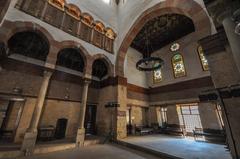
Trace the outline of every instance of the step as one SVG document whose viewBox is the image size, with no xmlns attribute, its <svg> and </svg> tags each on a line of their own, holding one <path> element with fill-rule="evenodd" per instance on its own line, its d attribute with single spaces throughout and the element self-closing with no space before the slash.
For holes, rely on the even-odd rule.
<svg viewBox="0 0 240 159">
<path fill-rule="evenodd" d="M 34 152 L 34 156 L 35 155 L 50 153 L 60 151 L 66 151 L 64 150 L 74 149 L 76 148 L 76 144 L 73 142 L 71 143 L 47 143 L 45 144 L 43 143 L 36 145 Z M 2 151 L 0 151 L 0 158 L 15 158 L 20 156 L 21 155 L 20 146 L 19 148 L 15 150 L 11 150 L 13 146 L 12 145 L 10 146 L 6 146 L 2 147 Z M 84 147 L 90 146 L 94 145 L 99 144 L 101 143 L 102 139 L 97 137 L 92 137 L 90 138 L 85 140 L 84 145 Z"/>
<path fill-rule="evenodd" d="M 118 144 L 129 148 L 132 149 L 139 151 L 141 151 L 155 156 L 159 157 L 163 159 L 184 159 L 176 156 L 171 155 L 161 152 L 151 149 L 140 146 L 123 141 L 119 140 L 114 142 Z"/>
<path fill-rule="evenodd" d="M 40 145 L 36 146 L 35 151 L 34 149 L 34 154 L 41 154 L 50 153 L 58 151 L 64 151 L 69 149 L 73 149 L 77 146 L 76 145 L 75 143 L 71 143 L 67 144 L 56 144 Z"/>
<path fill-rule="evenodd" d="M 15 150 L 13 151 L 1 151 L 0 153 L 0 157 L 1 159 L 8 158 L 16 158 L 20 156 L 21 155 L 21 151 L 19 150 Z"/>
</svg>

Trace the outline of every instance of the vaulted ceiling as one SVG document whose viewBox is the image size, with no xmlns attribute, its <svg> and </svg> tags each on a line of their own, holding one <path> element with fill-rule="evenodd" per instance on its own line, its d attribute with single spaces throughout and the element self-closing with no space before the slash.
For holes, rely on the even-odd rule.
<svg viewBox="0 0 240 159">
<path fill-rule="evenodd" d="M 167 45 L 195 31 L 195 28 L 192 20 L 189 18 L 183 15 L 175 14 L 167 14 L 160 16 L 150 20 L 144 26 L 137 35 L 133 41 L 131 45 L 131 47 L 135 48 L 137 50 L 142 53 L 147 53 L 147 52 L 151 53 L 158 50 Z M 150 45 L 147 45 L 147 41 L 149 41 Z"/>
</svg>

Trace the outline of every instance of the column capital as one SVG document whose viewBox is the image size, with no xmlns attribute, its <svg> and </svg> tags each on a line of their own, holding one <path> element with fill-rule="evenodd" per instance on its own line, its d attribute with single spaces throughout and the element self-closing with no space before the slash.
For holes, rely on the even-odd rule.
<svg viewBox="0 0 240 159">
<path fill-rule="evenodd" d="M 84 85 L 89 85 L 91 83 L 91 79 L 87 78 L 84 78 L 83 81 Z"/>
<path fill-rule="evenodd" d="M 87 79 L 91 80 L 92 79 L 92 75 L 88 74 L 89 73 L 84 73 L 83 75 L 83 79 Z"/>
<path fill-rule="evenodd" d="M 215 22 L 215 23 L 222 24 L 222 22 L 225 18 L 230 17 L 232 17 L 234 12 L 235 11 L 240 8 L 240 3 L 237 1 L 230 2 L 226 0 L 220 0 L 216 1 L 212 3 L 207 6 L 208 10 L 209 13 Z"/>
<path fill-rule="evenodd" d="M 43 76 L 46 77 L 51 77 L 54 71 L 55 70 L 46 69 L 45 71 L 44 69 Z"/>
</svg>

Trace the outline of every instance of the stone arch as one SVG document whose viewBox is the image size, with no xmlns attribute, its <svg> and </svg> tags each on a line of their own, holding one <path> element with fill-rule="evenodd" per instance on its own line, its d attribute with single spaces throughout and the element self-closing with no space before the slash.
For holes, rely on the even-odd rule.
<svg viewBox="0 0 240 159">
<path fill-rule="evenodd" d="M 3 32 L 0 32 L 0 37 L 5 44 L 7 45 L 7 41 L 15 34 L 19 32 L 28 31 L 33 31 L 37 33 L 43 37 L 46 38 L 50 46 L 54 46 L 55 42 L 55 41 L 51 34 L 44 28 L 38 24 L 30 22 L 25 22 L 17 21 L 13 22 L 9 21 L 4 21 L 1 27 L 1 30 L 3 30 Z"/>
<path fill-rule="evenodd" d="M 99 59 L 103 60 L 103 61 L 106 65 L 108 69 L 108 75 L 110 76 L 114 76 L 114 66 L 107 56 L 103 54 L 97 54 L 93 56 L 92 55 L 91 64 L 92 67 L 95 60 L 99 60 Z M 92 72 L 92 68 L 91 66 L 91 70 Z"/>
<path fill-rule="evenodd" d="M 164 14 L 171 13 L 181 14 L 186 16 L 192 19 L 195 26 L 195 31 L 199 36 L 200 37 L 204 37 L 211 34 L 211 23 L 209 18 L 207 14 L 200 4 L 199 4 L 193 0 L 166 0 L 163 2 L 161 2 L 143 12 L 134 23 L 126 35 L 122 42 L 118 51 L 115 70 L 117 75 L 120 76 L 124 76 L 124 62 L 127 51 L 130 45 L 135 37 L 147 21 L 156 17 Z"/>
<path fill-rule="evenodd" d="M 37 32 L 36 31 L 32 31 L 26 30 L 28 31 L 23 31 L 15 33 L 8 41 L 8 51 L 9 49 L 7 56 L 9 56 L 12 54 L 18 54 L 32 58 L 37 59 L 43 62 L 45 62 L 49 53 L 50 48 L 49 43 L 46 37 L 41 35 Z"/>
<path fill-rule="evenodd" d="M 7 48 L 8 46 L 8 40 L 15 34 L 19 32 L 30 31 L 36 32 L 37 33 L 41 36 L 45 38 L 49 45 L 49 53 L 47 54 L 54 53 L 55 51 L 57 46 L 55 45 L 57 44 L 52 35 L 43 27 L 38 24 L 31 22 L 27 22 L 17 21 L 13 22 L 5 20 L 0 28 L 0 38 Z M 50 63 L 52 62 L 48 60 L 48 57 L 46 61 L 45 60 L 46 66 L 52 69 L 55 67 Z"/>
<path fill-rule="evenodd" d="M 56 65 L 58 53 L 63 49 L 70 48 L 75 48 L 80 50 L 79 52 L 83 58 L 84 62 L 84 69 L 83 73 L 86 74 L 91 75 L 91 72 L 88 72 L 89 68 L 91 68 L 91 64 L 90 66 L 91 61 L 91 57 L 88 52 L 80 43 L 73 41 L 63 41 L 58 43 L 58 47 L 55 52 L 51 53 L 50 53 L 48 58 L 53 60 L 51 60 L 54 65 Z"/>
</svg>

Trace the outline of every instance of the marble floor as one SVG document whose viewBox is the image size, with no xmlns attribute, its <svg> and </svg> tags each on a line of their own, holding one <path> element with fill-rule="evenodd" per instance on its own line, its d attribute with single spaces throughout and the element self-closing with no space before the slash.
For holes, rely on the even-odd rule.
<svg viewBox="0 0 240 159">
<path fill-rule="evenodd" d="M 129 137 L 121 141 L 125 142 L 142 147 L 149 149 L 167 154 L 170 154 L 174 156 L 186 159 L 232 159 L 232 158 L 230 154 L 228 150 L 227 152 L 225 148 L 225 145 L 215 144 L 203 142 L 197 142 L 192 139 L 188 138 L 177 137 L 165 135 L 152 135 L 148 136 L 141 136 Z"/>
<path fill-rule="evenodd" d="M 80 149 L 76 149 L 65 151 L 52 153 L 41 155 L 33 156 L 29 157 L 19 158 L 20 159 L 159 159 L 159 158 L 152 156 L 143 152 L 141 152 L 126 148 L 125 147 L 113 144 L 113 145 L 106 144 L 104 145 L 97 145 L 85 147 Z"/>
</svg>

